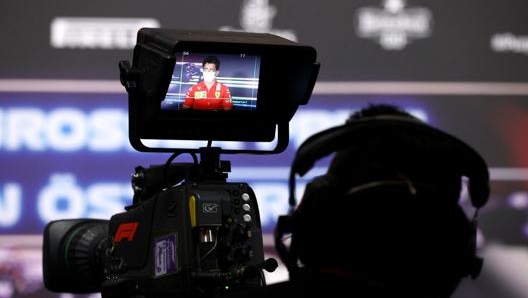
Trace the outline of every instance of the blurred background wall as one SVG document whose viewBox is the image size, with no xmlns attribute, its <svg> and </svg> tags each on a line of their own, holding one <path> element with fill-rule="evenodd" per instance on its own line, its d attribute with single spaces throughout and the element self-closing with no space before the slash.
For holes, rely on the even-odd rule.
<svg viewBox="0 0 528 298">
<path fill-rule="evenodd" d="M 315 0 L 200 0 L 186 1 L 153 0 L 147 1 L 3 0 L 0 4 L 0 26 L 2 34 L 0 50 L 0 197 L 0 297 L 76 297 L 81 295 L 48 293 L 43 287 L 41 261 L 42 232 L 46 223 L 53 219 L 90 217 L 107 219 L 132 201 L 130 176 L 135 167 L 164 163 L 169 155 L 135 152 L 128 143 L 127 95 L 119 80 L 118 61 L 131 59 L 138 28 L 144 27 L 269 32 L 316 48 L 321 66 L 319 78 L 309 103 L 300 107 L 290 123 L 290 144 L 286 151 L 276 156 L 224 156 L 233 166 L 228 180 L 248 182 L 257 194 L 267 254 L 274 257 L 272 234 L 276 218 L 287 211 L 287 181 L 289 166 L 297 147 L 312 133 L 344 122 L 349 113 L 370 103 L 385 102 L 403 106 L 432 124 L 465 140 L 484 156 L 491 168 L 492 194 L 490 202 L 480 213 L 479 245 L 485 260 L 484 270 L 477 281 L 467 280 L 454 297 L 528 297 L 528 221 L 528 140 L 525 135 L 528 128 L 528 4 L 525 0 L 432 0 L 416 1 L 394 0 L 319 1 Z M 325 171 L 326 161 L 322 159 L 305 179 L 298 179 L 299 198 L 307 178 Z M 282 267 L 267 277 L 270 283 L 288 278 Z"/>
</svg>

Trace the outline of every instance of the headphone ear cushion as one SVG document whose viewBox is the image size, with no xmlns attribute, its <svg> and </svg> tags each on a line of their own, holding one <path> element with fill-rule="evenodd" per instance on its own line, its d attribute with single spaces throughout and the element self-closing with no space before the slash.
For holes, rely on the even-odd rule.
<svg viewBox="0 0 528 298">
<path fill-rule="evenodd" d="M 435 212 L 429 212 L 419 215 L 418 219 L 422 228 L 428 230 L 429 235 L 434 235 L 434 237 L 426 236 L 422 237 L 422 241 L 417 238 L 416 244 L 421 244 L 423 239 L 423 251 L 430 251 L 426 255 L 428 259 L 431 255 L 436 256 L 424 265 L 439 269 L 434 273 L 439 275 L 431 279 L 442 280 L 442 276 L 446 276 L 450 273 L 453 281 L 457 281 L 461 278 L 469 276 L 475 278 L 479 274 L 482 268 L 482 259 L 477 254 L 477 230 L 476 221 L 468 218 L 466 213 L 460 205 L 447 204 L 443 205 L 436 202 L 426 201 L 430 196 L 426 194 L 425 197 L 420 197 L 420 202 L 413 203 L 413 212 L 434 208 Z M 413 233 L 419 232 L 414 230 Z M 436 257 L 442 255 L 444 257 Z"/>
<path fill-rule="evenodd" d="M 316 248 L 312 240 L 318 238 L 322 240 L 322 235 L 318 232 L 326 230 L 325 227 L 328 227 L 329 222 L 318 222 L 314 214 L 331 214 L 331 210 L 326 210 L 332 205 L 330 201 L 334 196 L 335 190 L 335 186 L 332 178 L 326 175 L 315 177 L 315 178 L 306 185 L 302 199 L 292 215 L 293 224 L 292 225 L 292 237 L 291 241 L 290 252 L 295 259 L 300 261 L 305 264 L 311 263 L 311 256 L 317 255 Z"/>
<path fill-rule="evenodd" d="M 296 256 L 293 255 L 290 250 L 286 245 L 283 238 L 292 233 L 294 223 L 293 222 L 293 217 L 290 215 L 282 215 L 278 217 L 278 218 L 275 230 L 274 231 L 274 238 L 275 248 L 282 262 L 287 268 L 290 273 L 295 271 L 297 261 Z"/>
<path fill-rule="evenodd" d="M 305 210 L 311 214 L 311 211 L 316 210 L 320 207 L 320 201 L 325 199 L 329 194 L 334 192 L 335 188 L 334 182 L 332 178 L 328 175 L 323 175 L 315 177 L 312 181 L 307 183 L 305 187 L 303 196 L 299 204 L 296 209 L 295 214 L 302 215 Z"/>
<path fill-rule="evenodd" d="M 331 179 L 325 175 L 316 177 L 306 184 L 303 196 L 294 212 L 290 215 L 285 215 L 279 216 L 274 233 L 275 247 L 278 254 L 281 260 L 288 270 L 291 275 L 297 275 L 302 273 L 298 265 L 299 260 L 304 263 L 309 256 L 313 255 L 314 252 L 310 249 L 314 245 L 310 245 L 308 241 L 313 238 L 314 231 L 311 227 L 313 220 L 314 212 L 321 212 L 320 207 L 320 200 L 327 198 L 332 193 L 333 189 Z M 283 238 L 289 234 L 291 235 L 290 244 L 287 248 Z"/>
</svg>

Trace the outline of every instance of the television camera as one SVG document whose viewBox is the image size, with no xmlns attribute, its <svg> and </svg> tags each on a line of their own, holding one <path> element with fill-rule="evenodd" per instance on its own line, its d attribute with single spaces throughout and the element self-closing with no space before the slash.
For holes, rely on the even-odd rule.
<svg viewBox="0 0 528 298">
<path fill-rule="evenodd" d="M 222 153 L 274 154 L 282 152 L 288 145 L 288 124 L 299 106 L 308 103 L 319 71 L 315 49 L 271 34 L 255 33 L 142 28 L 138 33 L 132 64 L 128 61 L 119 61 L 121 81 L 128 94 L 129 120 L 129 141 L 135 149 L 142 152 L 173 153 L 164 165 L 138 166 L 132 176 L 133 197 L 132 204 L 108 220 L 83 218 L 55 220 L 45 226 L 43 248 L 44 285 L 53 292 L 84 293 L 101 292 L 103 297 L 217 297 L 227 293 L 266 285 L 263 270 L 273 272 L 277 266 L 277 261 L 265 258 L 257 198 L 251 187 L 246 182 L 228 182 L 228 174 L 231 170 L 230 162 L 220 158 Z M 232 106 L 230 110 L 183 109 L 189 87 L 200 83 L 201 77 L 196 69 L 201 69 L 203 59 L 214 55 L 222 62 L 218 82 L 230 87 Z M 271 150 L 244 149 L 228 149 L 212 146 L 213 141 L 277 142 Z M 175 144 L 186 139 L 207 142 L 206 146 L 187 148 Z M 172 163 L 180 154 L 190 154 L 194 162 Z M 205 100 L 203 94 L 193 99 Z"/>
</svg>

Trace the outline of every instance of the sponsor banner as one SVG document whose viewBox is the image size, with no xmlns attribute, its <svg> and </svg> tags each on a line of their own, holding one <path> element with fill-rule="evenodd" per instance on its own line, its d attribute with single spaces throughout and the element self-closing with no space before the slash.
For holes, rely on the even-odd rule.
<svg viewBox="0 0 528 298">
<path fill-rule="evenodd" d="M 164 165 L 170 154 L 135 152 L 128 143 L 128 117 L 125 95 L 108 93 L 97 94 L 63 93 L 27 93 L 5 92 L 0 94 L 0 152 L 0 161 L 4 169 L 0 174 L 0 234 L 39 234 L 50 220 L 66 218 L 98 218 L 109 219 L 113 214 L 122 212 L 132 199 L 131 175 L 136 166 Z M 516 181 L 521 184 L 528 181 L 528 158 L 524 133 L 528 124 L 528 106 L 523 96 L 496 96 L 482 97 L 474 96 L 414 95 L 375 96 L 314 94 L 309 105 L 301 106 L 290 122 L 290 144 L 284 152 L 276 155 L 222 155 L 221 159 L 231 161 L 232 167 L 227 182 L 247 182 L 256 192 L 264 232 L 272 232 L 277 217 L 288 210 L 288 186 L 289 166 L 299 145 L 315 132 L 343 123 L 352 111 L 374 102 L 391 102 L 402 106 L 424 120 L 465 140 L 482 154 L 491 167 L 493 180 L 500 181 Z M 304 185 L 311 177 L 324 173 L 329 156 L 321 159 L 305 177 L 298 177 L 297 198 L 301 197 Z M 236 148 L 243 149 L 267 148 L 260 145 L 241 143 Z M 192 158 L 183 156 L 173 162 L 190 162 Z M 213 141 L 213 146 L 225 147 L 223 143 Z M 510 193 L 521 191 L 520 187 L 510 189 Z M 195 148 L 206 145 L 197 142 Z"/>
<path fill-rule="evenodd" d="M 180 28 L 273 33 L 315 47 L 322 65 L 320 76 L 321 81 L 341 81 L 358 80 L 365 81 L 526 81 L 528 62 L 528 32 L 525 21 L 528 16 L 528 3 L 523 0 L 481 0 L 477 6 L 470 0 L 419 1 L 389 0 L 332 1 L 332 5 L 316 0 L 305 1 L 251 0 L 189 1 L 182 3 L 153 0 L 146 6 L 142 1 L 114 1 L 110 7 L 106 1 L 64 1 L 7 0 L 0 4 L 0 18 L 5 35 L 5 41 L 0 49 L 0 77 L 30 78 L 95 79 L 118 79 L 118 61 L 131 59 L 137 30 L 142 27 Z M 27 21 L 27 7 L 40 13 L 31 16 L 31 22 Z"/>
</svg>

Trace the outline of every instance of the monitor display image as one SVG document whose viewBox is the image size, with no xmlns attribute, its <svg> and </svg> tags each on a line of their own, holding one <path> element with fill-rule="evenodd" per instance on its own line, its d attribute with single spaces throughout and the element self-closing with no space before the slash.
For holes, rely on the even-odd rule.
<svg viewBox="0 0 528 298">
<path fill-rule="evenodd" d="M 165 97 L 161 103 L 161 110 L 199 109 L 204 110 L 256 110 L 261 57 L 256 55 L 248 55 L 243 53 L 235 54 L 195 53 L 184 51 L 175 54 L 176 61 L 171 81 Z M 203 62 L 216 58 L 219 63 L 215 72 L 204 66 Z M 211 86 L 206 87 L 206 79 L 210 79 Z M 214 74 L 213 78 L 208 78 L 209 74 Z"/>
</svg>

